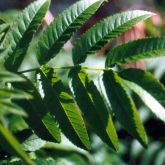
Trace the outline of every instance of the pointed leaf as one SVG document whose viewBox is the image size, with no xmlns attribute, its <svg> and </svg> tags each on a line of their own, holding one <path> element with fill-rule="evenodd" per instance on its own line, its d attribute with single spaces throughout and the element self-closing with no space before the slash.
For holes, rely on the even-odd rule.
<svg viewBox="0 0 165 165">
<path fill-rule="evenodd" d="M 48 62 L 51 58 L 55 57 L 55 56 L 61 49 L 65 43 L 69 40 L 73 33 L 74 32 L 79 28 L 88 20 L 90 16 L 96 12 L 96 11 L 105 0 L 81 0 L 74 4 L 59 15 L 53 22 L 43 33 L 39 39 L 38 48 L 38 60 L 41 65 Z"/>
<path fill-rule="evenodd" d="M 82 36 L 75 45 L 74 49 L 73 50 L 73 60 L 74 64 L 78 64 L 84 62 L 87 56 L 87 55 L 95 53 L 95 52 L 103 47 L 108 41 L 113 39 L 117 37 L 123 33 L 125 31 L 132 27 L 139 22 L 144 20 L 154 15 L 153 13 L 145 11 L 137 10 L 133 11 L 129 11 L 116 14 L 105 19 L 94 26 L 90 29 L 83 35 Z"/>
<path fill-rule="evenodd" d="M 29 165 L 34 165 L 34 164 L 27 154 L 24 152 L 21 146 L 17 140 L 11 135 L 9 131 L 0 124 L 0 145 L 6 150 L 12 154 L 13 154 L 13 153 L 18 155 L 19 156 Z"/>
<path fill-rule="evenodd" d="M 81 67 L 77 67 L 77 68 L 72 69 L 70 73 L 71 81 L 72 88 L 75 99 L 88 123 L 97 135 L 106 143 L 112 148 L 115 150 L 118 150 L 118 139 L 114 125 L 112 119 L 100 94 L 90 77 L 89 77 Z"/>
<path fill-rule="evenodd" d="M 45 101 L 50 110 L 50 113 L 55 115 L 59 123 L 62 130 L 67 137 L 75 144 L 80 147 L 90 149 L 90 144 L 86 128 L 83 119 L 79 110 L 72 97 L 69 92 L 63 84 L 58 75 L 56 72 L 54 72 L 53 68 L 46 66 L 45 66 L 41 68 L 41 74 L 42 84 L 45 96 Z"/>
<path fill-rule="evenodd" d="M 165 38 L 147 38 L 145 39 L 141 39 L 126 43 L 118 46 L 112 49 L 107 55 L 106 63 L 106 67 L 110 67 L 116 64 L 123 64 L 130 63 L 135 61 L 153 57 L 163 56 L 165 52 Z"/>
<path fill-rule="evenodd" d="M 13 21 L 13 25 L 12 25 L 10 30 L 5 39 L 4 44 L 4 48 L 6 48 L 5 55 L 5 64 L 6 68 L 13 71 L 17 71 L 24 58 L 29 45 L 35 33 L 40 25 L 41 24 L 46 12 L 48 9 L 50 2 L 50 0 L 38 0 L 28 6 L 22 13 L 18 15 L 17 19 Z"/>
<path fill-rule="evenodd" d="M 163 85 L 155 78 L 153 76 L 151 73 L 141 70 L 131 68 L 133 69 L 127 69 L 119 73 L 119 75 L 124 79 L 129 81 L 125 81 L 125 82 L 129 88 L 131 88 L 144 102 L 152 111 L 155 115 L 163 121 L 165 122 L 165 89 Z"/>
<path fill-rule="evenodd" d="M 133 101 L 127 93 L 124 87 L 121 82 L 122 82 L 120 78 L 117 73 L 114 72 L 110 70 L 109 71 L 105 71 L 103 75 L 103 81 L 106 93 L 109 100 L 111 104 L 113 112 L 114 112 L 117 119 L 121 124 L 125 130 L 126 130 L 134 137 L 139 140 L 140 143 L 144 146 L 148 145 L 147 144 L 147 138 L 145 130 L 141 121 L 135 105 Z"/>
<path fill-rule="evenodd" d="M 52 141 L 57 140 L 55 141 L 60 142 L 60 132 L 55 120 L 53 118 L 48 112 L 48 111 L 40 95 L 37 90 L 30 81 L 31 80 L 25 79 L 28 81 L 24 82 L 14 83 L 13 86 L 20 89 L 25 91 L 33 96 L 34 97 L 30 99 L 18 100 L 14 100 L 17 104 L 25 110 L 28 115 L 28 118 L 24 120 L 26 120 L 26 121 L 33 130 L 34 128 L 34 130 L 37 135 L 45 140 Z"/>
</svg>

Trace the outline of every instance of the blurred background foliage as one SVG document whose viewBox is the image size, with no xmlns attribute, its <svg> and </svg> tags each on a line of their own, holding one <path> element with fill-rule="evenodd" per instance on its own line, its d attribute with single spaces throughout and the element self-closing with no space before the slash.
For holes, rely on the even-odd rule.
<svg viewBox="0 0 165 165">
<path fill-rule="evenodd" d="M 91 132 L 92 148 L 91 152 L 84 151 L 74 146 L 64 137 L 62 144 L 48 143 L 40 139 L 35 135 L 31 135 L 27 125 L 20 116 L 8 114 L 4 116 L 0 114 L 0 119 L 15 135 L 22 143 L 24 149 L 30 153 L 32 157 L 36 157 L 42 159 L 47 159 L 49 164 L 54 164 L 54 158 L 58 164 L 77 165 L 75 164 L 84 165 L 165 165 L 165 127 L 163 122 L 159 120 L 144 106 L 137 96 L 133 94 L 142 119 L 149 137 L 149 143 L 148 148 L 143 149 L 137 141 L 132 139 L 126 132 L 121 129 L 117 122 L 116 124 L 120 140 L 120 150 L 118 153 L 114 153 Z M 84 65 L 94 67 L 104 67 L 104 53 L 111 48 L 111 44 L 115 45 L 118 43 L 147 36 L 165 36 L 165 0 L 110 0 L 107 4 L 102 7 L 83 27 L 65 46 L 56 58 L 50 61 L 50 64 L 54 66 L 63 66 L 72 65 L 71 54 L 71 49 L 75 39 L 79 34 L 85 31 L 93 24 L 99 21 L 101 18 L 106 17 L 120 11 L 134 9 L 141 9 L 153 11 L 157 13 L 157 16 L 153 19 L 148 20 L 144 23 L 137 26 L 127 32 L 120 38 L 113 43 L 109 44 L 102 50 L 98 52 L 98 56 L 90 56 Z M 0 16 L 9 24 L 15 17 L 19 13 L 19 9 L 23 8 L 30 3 L 30 0 L 0 0 Z M 165 57 L 153 59 L 123 67 L 138 67 L 151 71 L 165 86 Z M 56 18 L 57 14 L 76 1 L 77 0 L 52 0 L 51 11 Z M 24 63 L 20 69 L 21 70 L 25 70 L 30 68 L 34 68 L 38 66 L 35 56 L 35 48 L 31 47 L 27 54 L 26 61 L 28 58 L 28 62 Z M 6 159 L 11 156 L 0 148 L 0 165 L 7 164 Z M 67 71 L 59 71 L 60 74 L 65 82 L 66 81 Z M 97 72 L 89 72 L 96 80 L 100 74 Z M 28 75 L 32 80 L 34 76 L 32 73 Z M 16 158 L 11 157 L 11 162 Z M 24 137 L 21 137 L 23 133 Z M 15 162 L 10 164 L 16 164 Z"/>
</svg>

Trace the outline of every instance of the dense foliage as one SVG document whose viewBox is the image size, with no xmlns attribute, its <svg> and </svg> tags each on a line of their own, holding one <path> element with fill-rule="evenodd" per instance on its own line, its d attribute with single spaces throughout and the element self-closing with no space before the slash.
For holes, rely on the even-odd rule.
<svg viewBox="0 0 165 165">
<path fill-rule="evenodd" d="M 22 161 L 30 165 L 37 164 L 54 164 L 58 163 L 49 149 L 62 149 L 64 145 L 56 144 L 61 142 L 63 134 L 75 145 L 85 150 L 92 150 L 90 139 L 90 133 L 93 132 L 106 144 L 114 151 L 118 151 L 120 146 L 118 137 L 114 122 L 118 122 L 131 136 L 139 141 L 144 148 L 148 145 L 147 135 L 134 101 L 131 94 L 132 91 L 138 94 L 140 98 L 161 121 L 165 122 L 165 88 L 152 74 L 146 71 L 138 69 L 120 69 L 121 64 L 125 64 L 147 58 L 162 56 L 165 54 L 165 38 L 146 38 L 126 43 L 115 47 L 107 52 L 105 64 L 105 68 L 97 68 L 85 67 L 81 64 L 86 61 L 88 55 L 93 55 L 106 44 L 116 38 L 139 22 L 145 20 L 155 14 L 147 11 L 137 10 L 123 12 L 104 19 L 92 27 L 78 38 L 74 45 L 72 53 L 73 66 L 53 66 L 49 63 L 52 58 L 56 59 L 64 45 L 73 35 L 98 9 L 101 5 L 106 4 L 106 0 L 81 0 L 74 4 L 63 12 L 44 30 L 35 38 L 34 37 L 39 28 L 48 9 L 50 4 L 50 0 L 38 0 L 29 5 L 28 7 L 18 14 L 17 18 L 11 24 L 0 18 L 0 62 L 1 66 L 0 77 L 0 147 L 0 152 L 7 156 L 7 160 L 8 164 L 21 164 Z M 26 54 L 30 47 L 34 49 L 38 64 L 27 70 L 22 70 L 22 64 Z M 98 85 L 97 87 L 88 72 L 88 70 L 103 70 L 99 76 Z M 68 79 L 70 83 L 64 83 L 57 70 L 69 70 Z M 3 120 L 9 117 L 9 124 L 14 117 L 17 121 L 15 126 L 16 131 L 12 130 L 10 125 Z M 83 151 L 77 148 L 75 152 L 78 152 L 86 157 Z M 33 72 L 33 77 L 23 73 L 27 72 Z M 2 165 L 6 160 L 0 162 Z M 40 159 L 44 156 L 45 160 Z"/>
</svg>

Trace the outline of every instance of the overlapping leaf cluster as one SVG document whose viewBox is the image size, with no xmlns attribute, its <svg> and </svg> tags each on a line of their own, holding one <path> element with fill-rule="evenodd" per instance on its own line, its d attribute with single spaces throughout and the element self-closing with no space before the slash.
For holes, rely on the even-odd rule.
<svg viewBox="0 0 165 165">
<path fill-rule="evenodd" d="M 29 46 L 46 13 L 50 4 L 50 0 L 38 0 L 27 7 L 18 17 L 10 28 L 5 22 L 0 20 L 0 57 L 1 63 L 4 69 L 11 72 L 1 71 L 0 76 L 1 85 L 0 90 L 0 113 L 8 113 L 22 116 L 32 131 L 40 138 L 44 140 L 59 143 L 61 142 L 61 132 L 75 145 L 84 149 L 90 150 L 91 147 L 88 132 L 91 130 L 98 135 L 103 142 L 116 151 L 119 149 L 119 142 L 112 114 L 114 114 L 117 120 L 126 131 L 140 142 L 143 146 L 147 146 L 147 137 L 146 132 L 137 110 L 136 106 L 127 89 L 129 88 L 138 94 L 144 102 L 161 120 L 165 121 L 165 87 L 149 73 L 145 71 L 137 69 L 126 69 L 120 72 L 114 71 L 113 66 L 136 61 L 145 58 L 161 56 L 165 54 L 165 38 L 148 38 L 130 42 L 118 46 L 109 51 L 106 58 L 105 67 L 100 81 L 101 89 L 97 88 L 90 76 L 83 67 L 79 65 L 86 60 L 87 55 L 94 54 L 107 43 L 119 36 L 125 31 L 129 29 L 137 23 L 146 19 L 154 15 L 153 13 L 145 11 L 137 10 L 120 13 L 106 18 L 91 28 L 78 39 L 75 43 L 72 54 L 74 66 L 71 67 L 68 77 L 71 81 L 70 86 L 66 87 L 57 72 L 52 66 L 46 64 L 57 55 L 64 45 L 72 36 L 97 10 L 101 5 L 106 4 L 104 0 L 81 0 L 70 7 L 63 12 L 42 32 L 37 40 L 36 48 L 37 52 L 37 58 L 40 65 L 35 74 L 39 75 L 40 86 L 42 90 L 38 88 L 34 82 L 18 72 L 18 70 L 25 56 Z M 9 132 L 0 121 L 0 145 L 8 152 L 18 154 L 27 164 L 34 164 L 18 142 Z"/>
</svg>

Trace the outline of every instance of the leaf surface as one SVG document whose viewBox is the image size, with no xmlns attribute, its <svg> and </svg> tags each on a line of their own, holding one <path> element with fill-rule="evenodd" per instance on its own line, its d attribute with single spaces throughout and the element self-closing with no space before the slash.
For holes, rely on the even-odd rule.
<svg viewBox="0 0 165 165">
<path fill-rule="evenodd" d="M 107 54 L 106 63 L 106 67 L 110 67 L 115 65 L 116 64 L 125 64 L 140 60 L 148 58 L 155 57 L 163 56 L 165 53 L 165 38 L 144 38 L 146 39 L 141 39 L 129 42 L 118 46 L 114 48 Z"/>
<path fill-rule="evenodd" d="M 117 73 L 111 70 L 107 71 L 104 71 L 103 77 L 103 81 L 106 93 L 108 98 L 110 102 L 112 107 L 112 111 L 114 112 L 116 117 L 119 122 L 123 127 L 126 131 L 139 141 L 143 146 L 146 146 L 147 144 L 147 136 L 144 128 L 142 123 L 135 105 L 133 101 L 127 93 L 127 92 L 124 87 L 120 78 Z"/>
<path fill-rule="evenodd" d="M 87 132 L 84 121 L 78 108 L 69 92 L 63 84 L 60 78 L 56 72 L 54 72 L 53 68 L 47 66 L 43 66 L 41 69 L 41 74 L 42 84 L 45 96 L 45 101 L 50 110 L 50 113 L 55 116 L 59 123 L 62 130 L 67 137 L 75 144 L 80 147 L 90 149 L 90 144 Z"/>
<path fill-rule="evenodd" d="M 114 150 L 118 150 L 118 139 L 114 125 L 112 119 L 100 94 L 98 90 L 94 84 L 91 78 L 85 72 L 81 67 L 76 67 L 78 68 L 73 68 L 70 73 L 71 83 L 71 87 L 76 101 L 84 116 L 86 120 L 90 126 L 98 136 Z"/>
<path fill-rule="evenodd" d="M 125 81 L 126 85 L 136 93 L 144 102 L 158 118 L 165 122 L 165 89 L 163 85 L 155 78 L 153 76 L 151 73 L 141 70 L 131 68 L 133 69 L 128 69 L 124 70 L 118 74 L 124 79 L 129 81 Z"/>
<path fill-rule="evenodd" d="M 144 20 L 154 15 L 153 13 L 145 11 L 139 10 L 135 10 L 133 11 L 128 11 L 117 14 L 114 15 L 109 17 L 98 23 L 87 31 L 85 34 L 80 37 L 80 38 L 76 43 L 73 49 L 73 60 L 74 64 L 78 64 L 84 62 L 88 54 L 93 54 L 98 50 L 102 48 L 106 43 L 113 39 L 117 37 L 127 30 L 132 27 L 139 22 Z"/>
<path fill-rule="evenodd" d="M 20 13 L 16 19 L 17 20 L 14 20 L 10 30 L 6 37 L 4 42 L 3 43 L 4 48 L 6 49 L 3 57 L 6 60 L 4 61 L 6 68 L 13 71 L 17 71 L 24 58 L 26 54 L 26 52 L 33 37 L 37 30 L 40 25 L 41 24 L 46 12 L 48 9 L 50 2 L 50 0 L 38 0 L 31 4 L 25 9 L 24 9 L 22 13 Z"/>
<path fill-rule="evenodd" d="M 38 46 L 37 51 L 38 49 L 38 60 L 41 65 L 46 63 L 58 53 L 66 42 L 69 40 L 73 33 L 74 32 L 79 28 L 89 19 L 91 15 L 95 13 L 96 11 L 105 0 L 81 0 L 74 4 L 59 15 L 52 23 L 43 33 L 40 37 L 39 39 Z"/>
<path fill-rule="evenodd" d="M 29 125 L 35 132 L 38 136 L 45 140 L 52 141 L 57 140 L 55 141 L 60 142 L 61 138 L 60 137 L 60 131 L 53 117 L 49 114 L 47 109 L 42 98 L 41 97 L 36 88 L 35 88 L 30 80 L 26 79 L 28 81 L 24 82 L 14 83 L 13 85 L 14 87 L 25 91 L 33 96 L 34 97 L 30 99 L 18 100 L 14 100 L 17 104 L 25 110 L 28 115 L 28 118 L 24 120 L 26 120 L 26 121 Z"/>
</svg>

